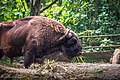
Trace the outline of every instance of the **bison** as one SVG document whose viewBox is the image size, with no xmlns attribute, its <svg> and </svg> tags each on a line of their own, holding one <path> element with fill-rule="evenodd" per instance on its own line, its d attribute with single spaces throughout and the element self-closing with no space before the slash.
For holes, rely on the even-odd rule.
<svg viewBox="0 0 120 80">
<path fill-rule="evenodd" d="M 13 57 L 22 56 L 24 56 L 24 67 L 27 68 L 34 62 L 35 58 L 41 58 L 46 55 L 52 54 L 53 52 L 60 51 L 64 52 L 65 55 L 70 59 L 81 54 L 82 46 L 81 48 L 81 43 L 78 39 L 78 36 L 72 31 L 67 29 L 60 23 L 56 21 L 45 17 L 35 16 L 32 16 L 17 20 L 16 20 L 9 22 L 1 22 L 0 25 L 0 57 L 1 59 L 4 55 L 10 58 L 11 59 L 13 59 Z"/>
</svg>

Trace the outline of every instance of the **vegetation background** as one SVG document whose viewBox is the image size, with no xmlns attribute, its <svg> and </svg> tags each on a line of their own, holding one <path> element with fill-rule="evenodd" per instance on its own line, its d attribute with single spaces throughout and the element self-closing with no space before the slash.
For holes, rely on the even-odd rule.
<svg viewBox="0 0 120 80">
<path fill-rule="evenodd" d="M 47 17 L 52 18 L 62 23 L 65 27 L 70 29 L 76 32 L 79 36 L 79 37 L 84 36 L 103 35 L 116 34 L 120 34 L 120 0 L 0 0 L 0 22 L 7 21 L 15 20 L 21 18 L 23 18 L 27 16 L 36 15 L 43 16 Z M 115 37 L 111 37 L 107 36 L 109 37 L 88 38 L 86 38 L 82 39 L 84 48 L 85 47 L 90 46 L 105 46 L 116 45 L 120 45 L 120 36 Z M 114 50 L 114 48 L 90 48 L 88 49 L 84 49 L 85 52 L 101 51 L 106 50 Z"/>
</svg>

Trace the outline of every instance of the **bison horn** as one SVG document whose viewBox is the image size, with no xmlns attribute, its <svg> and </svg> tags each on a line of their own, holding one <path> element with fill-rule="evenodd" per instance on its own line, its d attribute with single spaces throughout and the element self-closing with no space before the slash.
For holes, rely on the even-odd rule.
<svg viewBox="0 0 120 80">
<path fill-rule="evenodd" d="M 70 39 L 72 36 L 72 32 L 71 34 L 70 29 L 67 33 L 66 37 L 68 38 L 66 39 Z"/>
<path fill-rule="evenodd" d="M 72 33 L 70 33 L 70 30 L 66 30 L 68 31 L 64 34 L 66 35 L 63 35 L 60 39 L 59 37 L 58 41 L 63 42 L 67 39 L 71 38 L 72 37 Z"/>
</svg>

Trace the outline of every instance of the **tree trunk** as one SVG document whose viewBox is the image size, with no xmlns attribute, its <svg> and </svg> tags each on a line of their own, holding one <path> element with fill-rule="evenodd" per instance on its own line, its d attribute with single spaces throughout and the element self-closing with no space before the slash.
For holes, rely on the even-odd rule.
<svg viewBox="0 0 120 80">
<path fill-rule="evenodd" d="M 0 65 L 0 78 L 9 78 L 13 79 L 32 80 L 34 79 L 39 80 L 37 79 L 46 80 L 55 80 L 53 79 L 58 80 L 58 79 L 61 80 L 73 80 L 86 79 L 90 80 L 89 79 L 93 80 L 100 79 L 120 79 L 120 65 L 116 64 L 101 64 L 99 63 L 95 64 L 91 63 L 70 63 L 60 62 L 52 63 L 48 62 L 50 63 L 45 63 L 45 64 L 41 66 L 37 66 L 37 68 L 33 69 L 27 69 L 19 68 L 21 69 L 15 68 L 7 67 Z"/>
<path fill-rule="evenodd" d="M 114 64 L 120 64 L 120 48 L 117 49 L 116 48 L 111 59 L 110 60 L 111 63 Z"/>
</svg>

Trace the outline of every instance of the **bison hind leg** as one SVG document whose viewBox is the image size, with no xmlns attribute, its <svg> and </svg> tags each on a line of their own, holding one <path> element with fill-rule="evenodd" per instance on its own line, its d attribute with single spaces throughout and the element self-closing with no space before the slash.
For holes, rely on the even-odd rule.
<svg viewBox="0 0 120 80">
<path fill-rule="evenodd" d="M 13 62 L 13 58 L 14 57 L 10 58 L 10 64 L 14 63 Z"/>
<path fill-rule="evenodd" d="M 3 56 L 3 54 L 1 48 L 0 51 L 0 60 Z"/>
<path fill-rule="evenodd" d="M 0 53 L 0 60 L 3 56 L 4 55 Z"/>
</svg>

